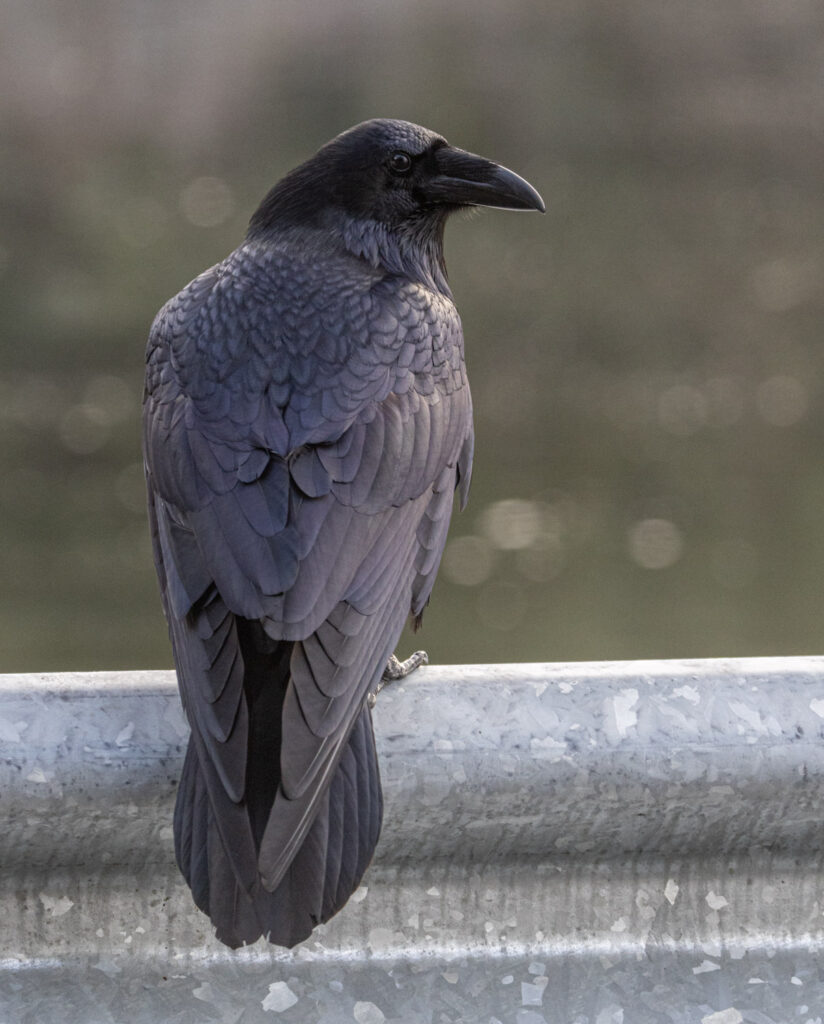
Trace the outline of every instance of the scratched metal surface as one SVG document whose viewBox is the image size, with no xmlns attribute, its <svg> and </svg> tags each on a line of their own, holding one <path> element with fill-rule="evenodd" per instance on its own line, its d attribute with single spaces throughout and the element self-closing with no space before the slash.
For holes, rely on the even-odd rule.
<svg viewBox="0 0 824 1024">
<path fill-rule="evenodd" d="M 385 828 L 374 864 L 346 910 L 297 950 L 285 953 L 260 944 L 233 954 L 215 942 L 174 869 L 170 826 L 174 792 L 187 732 L 170 672 L 0 676 L 0 1022 L 232 1022 L 454 1024 L 821 1024 L 824 1018 L 824 658 L 431 667 L 381 693 L 375 715 L 386 797 Z"/>
</svg>

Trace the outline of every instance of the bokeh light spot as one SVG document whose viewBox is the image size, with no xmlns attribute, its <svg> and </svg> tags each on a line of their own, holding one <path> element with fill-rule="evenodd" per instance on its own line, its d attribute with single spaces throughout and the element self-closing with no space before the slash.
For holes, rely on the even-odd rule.
<svg viewBox="0 0 824 1024">
<path fill-rule="evenodd" d="M 541 516 L 539 506 L 534 502 L 521 499 L 505 499 L 489 506 L 482 514 L 480 518 L 482 530 L 493 546 L 501 550 L 518 550 L 529 547 L 535 540 L 541 529 Z"/>
<path fill-rule="evenodd" d="M 110 420 L 103 410 L 96 406 L 84 403 L 73 406 L 64 414 L 58 425 L 58 435 L 63 445 L 67 450 L 76 454 L 90 454 L 102 448 L 110 435 Z"/>
<path fill-rule="evenodd" d="M 491 573 L 494 557 L 494 553 L 487 539 L 480 536 L 469 535 L 456 538 L 448 543 L 442 561 L 443 570 L 447 578 L 453 582 L 465 586 L 475 586 L 485 581 Z"/>
<path fill-rule="evenodd" d="M 656 518 L 648 518 L 635 523 L 629 531 L 628 540 L 629 553 L 633 561 L 644 569 L 659 570 L 673 566 L 683 554 L 683 540 L 681 532 L 671 520 Z"/>
<path fill-rule="evenodd" d="M 752 272 L 752 284 L 756 299 L 761 308 L 768 312 L 786 312 L 802 304 L 820 288 L 821 269 L 815 260 L 798 257 L 782 257 L 777 259 L 763 263 Z"/>
<path fill-rule="evenodd" d="M 542 532 L 536 536 L 533 542 L 527 547 L 516 552 L 516 568 L 520 575 L 533 582 L 541 583 L 554 579 L 561 571 L 564 565 L 564 552 L 559 533 Z"/>
<path fill-rule="evenodd" d="M 181 192 L 180 207 L 187 220 L 197 227 L 209 228 L 219 225 L 227 220 L 234 211 L 234 195 L 228 184 L 222 179 L 215 177 L 199 177 L 190 182 Z"/>
<path fill-rule="evenodd" d="M 95 416 L 109 423 L 119 422 L 129 418 L 135 410 L 137 393 L 124 379 L 116 375 L 104 374 L 91 379 L 84 390 L 84 404 L 98 410 Z"/>
</svg>

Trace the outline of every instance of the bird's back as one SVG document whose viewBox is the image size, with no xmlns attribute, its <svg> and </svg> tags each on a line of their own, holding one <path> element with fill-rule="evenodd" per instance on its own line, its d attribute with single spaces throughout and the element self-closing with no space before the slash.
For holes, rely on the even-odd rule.
<svg viewBox="0 0 824 1024">
<path fill-rule="evenodd" d="M 339 908 L 357 885 L 377 843 L 381 812 L 380 787 L 367 696 L 376 686 L 410 612 L 419 617 L 429 596 L 445 541 L 454 490 L 468 488 L 472 449 L 471 402 L 465 376 L 461 327 L 451 297 L 418 281 L 385 272 L 311 235 L 248 242 L 185 289 L 158 315 L 149 341 L 145 417 L 145 447 L 155 554 L 181 690 L 192 731 L 175 817 L 176 855 L 198 903 L 210 915 L 222 940 L 233 946 L 265 934 L 278 944 L 293 945 Z"/>
</svg>

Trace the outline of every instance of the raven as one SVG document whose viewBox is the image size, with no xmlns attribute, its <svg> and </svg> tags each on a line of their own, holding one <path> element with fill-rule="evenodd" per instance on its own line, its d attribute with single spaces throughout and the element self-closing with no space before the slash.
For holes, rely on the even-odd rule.
<svg viewBox="0 0 824 1024">
<path fill-rule="evenodd" d="M 263 936 L 291 948 L 339 910 L 357 887 L 376 846 L 382 819 L 382 798 L 369 704 L 410 613 L 418 626 L 443 552 L 455 489 L 466 502 L 473 451 L 472 407 L 465 371 L 461 325 L 446 278 L 442 244 L 446 215 L 467 205 L 545 210 L 539 194 L 513 171 L 451 146 L 437 134 L 408 122 L 375 118 L 342 133 L 274 185 L 252 217 L 246 239 L 228 258 L 201 274 L 160 310 L 150 330 L 144 403 L 144 451 L 154 555 L 190 737 L 177 795 L 174 822 L 176 859 L 198 907 L 210 916 L 219 940 L 234 948 Z"/>
</svg>

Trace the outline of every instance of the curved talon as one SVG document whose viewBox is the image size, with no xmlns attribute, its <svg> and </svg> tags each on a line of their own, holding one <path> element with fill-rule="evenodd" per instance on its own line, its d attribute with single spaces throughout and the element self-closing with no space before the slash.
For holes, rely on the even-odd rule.
<svg viewBox="0 0 824 1024">
<path fill-rule="evenodd" d="M 419 666 L 428 664 L 428 655 L 426 651 L 418 651 L 402 662 L 392 653 L 376 689 L 367 695 L 367 705 L 371 710 L 375 707 L 378 693 L 389 683 L 406 677 L 416 670 Z"/>
</svg>

